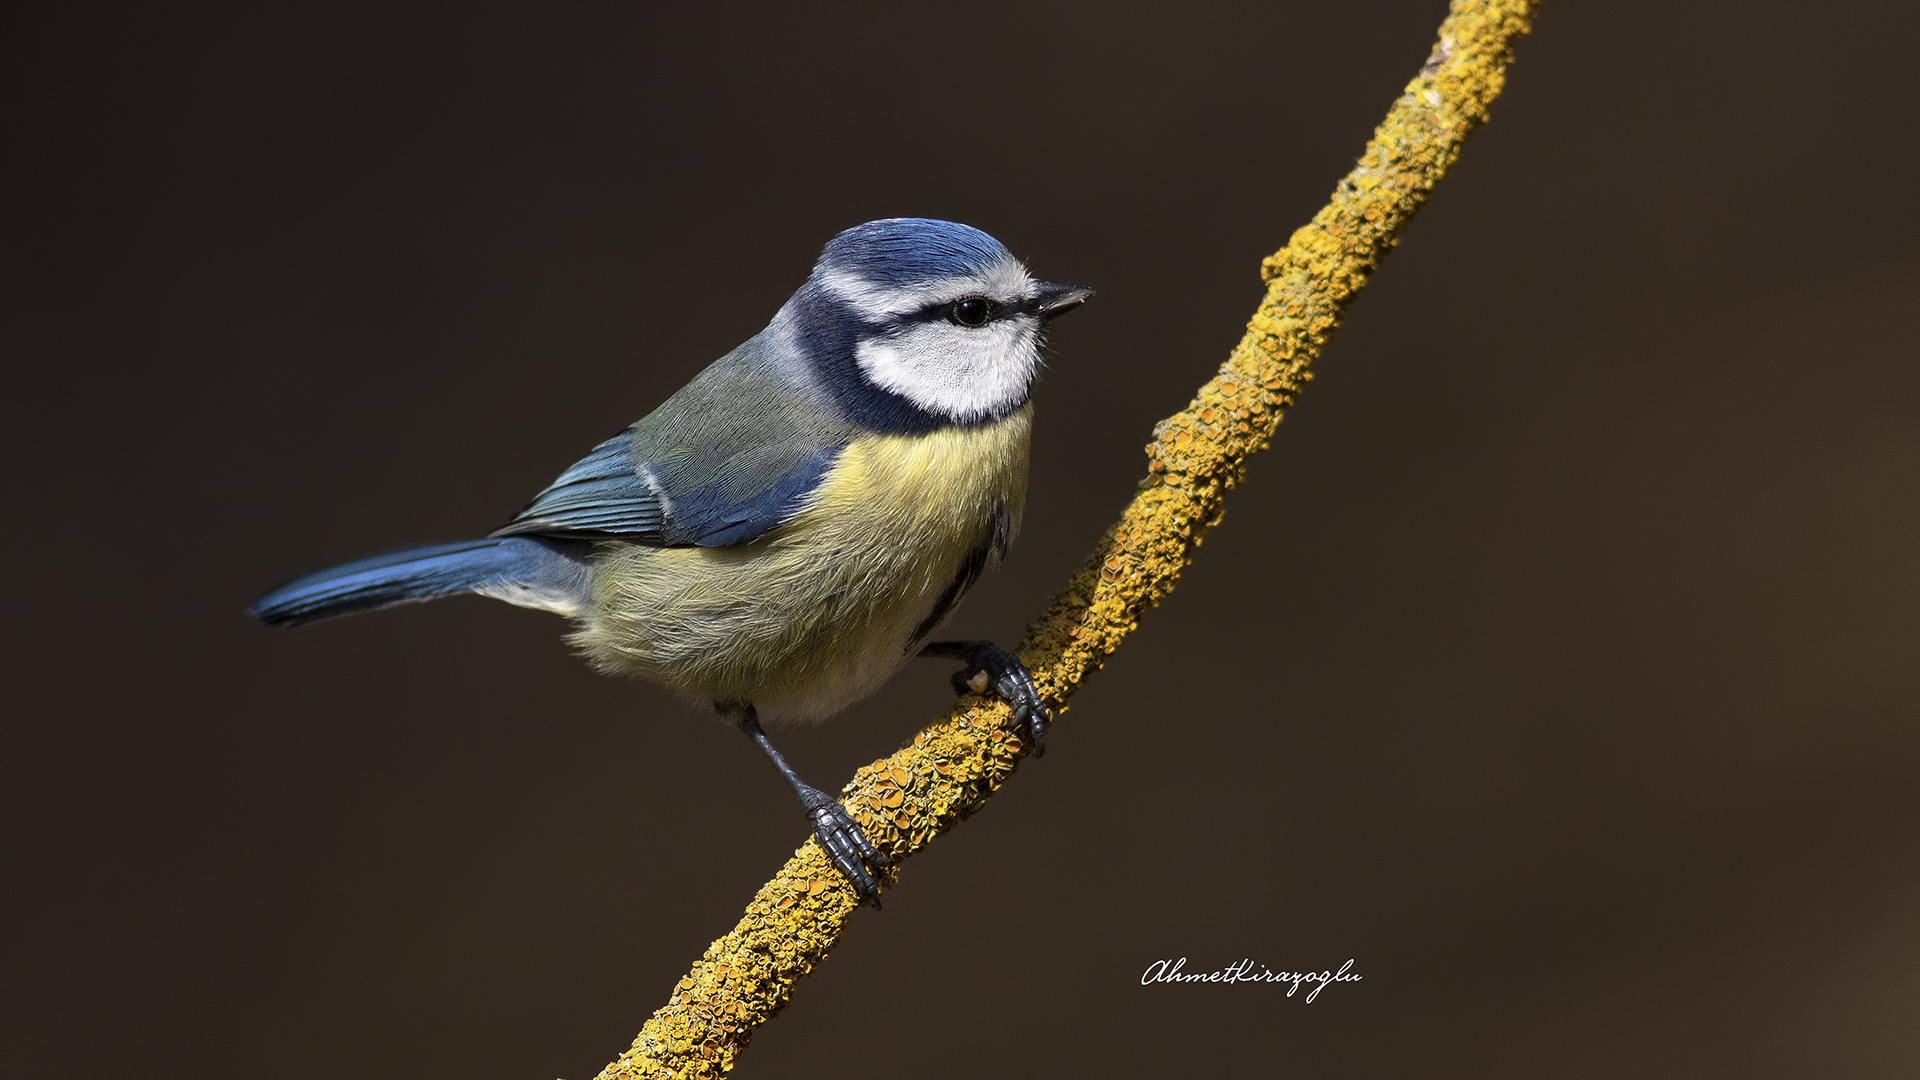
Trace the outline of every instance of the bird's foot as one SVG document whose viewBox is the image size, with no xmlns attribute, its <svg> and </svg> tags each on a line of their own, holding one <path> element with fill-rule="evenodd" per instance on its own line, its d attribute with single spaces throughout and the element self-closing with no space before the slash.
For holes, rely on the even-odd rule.
<svg viewBox="0 0 1920 1080">
<path fill-rule="evenodd" d="M 888 867 L 891 861 L 872 844 L 845 808 L 836 800 L 824 792 L 806 785 L 799 785 L 796 790 L 812 824 L 815 836 L 832 862 L 850 882 L 860 900 L 877 909 L 881 907 L 876 883 L 868 867 Z"/>
<path fill-rule="evenodd" d="M 952 675 L 952 684 L 957 694 L 985 694 L 990 688 L 1013 707 L 1015 728 L 1024 728 L 1031 738 L 1035 758 L 1043 755 L 1048 715 L 1030 674 L 1017 657 L 988 641 L 933 642 L 924 648 L 921 656 L 964 659 L 968 666 Z"/>
</svg>

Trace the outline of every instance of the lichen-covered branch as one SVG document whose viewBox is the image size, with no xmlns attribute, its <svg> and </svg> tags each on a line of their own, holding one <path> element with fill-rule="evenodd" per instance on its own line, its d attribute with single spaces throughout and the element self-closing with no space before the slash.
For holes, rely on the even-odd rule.
<svg viewBox="0 0 1920 1080">
<path fill-rule="evenodd" d="M 1454 0 L 1429 59 L 1403 92 L 1327 205 L 1261 266 L 1267 293 L 1227 362 L 1186 408 L 1156 426 L 1140 491 L 1017 650 L 1051 705 L 1061 710 L 1082 680 L 1101 666 L 1146 611 L 1168 595 L 1253 453 L 1265 447 L 1281 417 L 1311 378 L 1310 368 L 1351 301 L 1451 164 L 1500 91 L 1515 42 L 1528 30 L 1539 0 Z M 751 901 L 738 925 L 711 945 L 640 1032 L 631 1049 L 601 1072 L 601 1080 L 719 1076 L 730 1070 L 754 1029 L 787 1004 L 797 980 L 824 959 L 844 931 L 857 899 L 811 838 Z M 924 729 L 903 749 L 860 770 L 845 789 L 846 804 L 873 842 L 892 856 L 896 865 L 979 808 L 1010 775 L 1028 748 L 1011 726 L 1008 707 L 994 700 L 965 697 L 951 716 Z"/>
</svg>

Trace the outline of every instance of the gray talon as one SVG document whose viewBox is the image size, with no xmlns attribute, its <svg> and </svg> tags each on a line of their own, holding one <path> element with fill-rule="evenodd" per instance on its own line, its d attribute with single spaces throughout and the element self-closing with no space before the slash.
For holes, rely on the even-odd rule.
<svg viewBox="0 0 1920 1080">
<path fill-rule="evenodd" d="M 872 844 L 844 807 L 830 795 L 802 782 L 767 738 L 752 707 L 719 705 L 719 711 L 734 718 L 744 733 L 759 746 L 797 795 L 807 815 L 815 837 L 836 868 L 848 879 L 861 901 L 880 909 L 878 886 L 867 866 L 886 867 L 891 861 Z"/>
<path fill-rule="evenodd" d="M 1015 726 L 1026 730 L 1033 743 L 1034 757 L 1043 756 L 1047 713 L 1030 675 L 1017 658 L 988 641 L 953 641 L 929 643 L 921 650 L 921 657 L 960 659 L 968 665 L 953 675 L 952 682 L 957 694 L 985 693 L 989 686 L 1013 707 Z"/>
</svg>

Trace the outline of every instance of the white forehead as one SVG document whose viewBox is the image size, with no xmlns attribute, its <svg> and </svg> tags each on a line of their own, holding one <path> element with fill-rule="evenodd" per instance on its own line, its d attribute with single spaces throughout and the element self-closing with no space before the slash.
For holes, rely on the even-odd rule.
<svg viewBox="0 0 1920 1080">
<path fill-rule="evenodd" d="M 831 294 L 854 309 L 865 321 L 876 322 L 916 312 L 930 305 L 944 303 L 970 296 L 984 296 L 1005 304 L 1030 298 L 1034 284 L 1026 269 L 1017 259 L 1007 256 L 980 272 L 964 275 L 946 276 L 908 284 L 878 283 L 847 269 L 826 270 L 820 277 L 820 283 Z"/>
</svg>

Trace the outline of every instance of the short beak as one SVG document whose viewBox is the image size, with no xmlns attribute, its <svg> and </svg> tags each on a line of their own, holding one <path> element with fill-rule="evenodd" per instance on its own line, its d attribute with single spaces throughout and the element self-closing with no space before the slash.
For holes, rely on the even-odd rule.
<svg viewBox="0 0 1920 1080">
<path fill-rule="evenodd" d="M 1094 290 L 1086 287 L 1063 283 L 1039 282 L 1033 303 L 1038 314 L 1044 320 L 1049 320 L 1076 308 L 1094 295 Z"/>
</svg>

